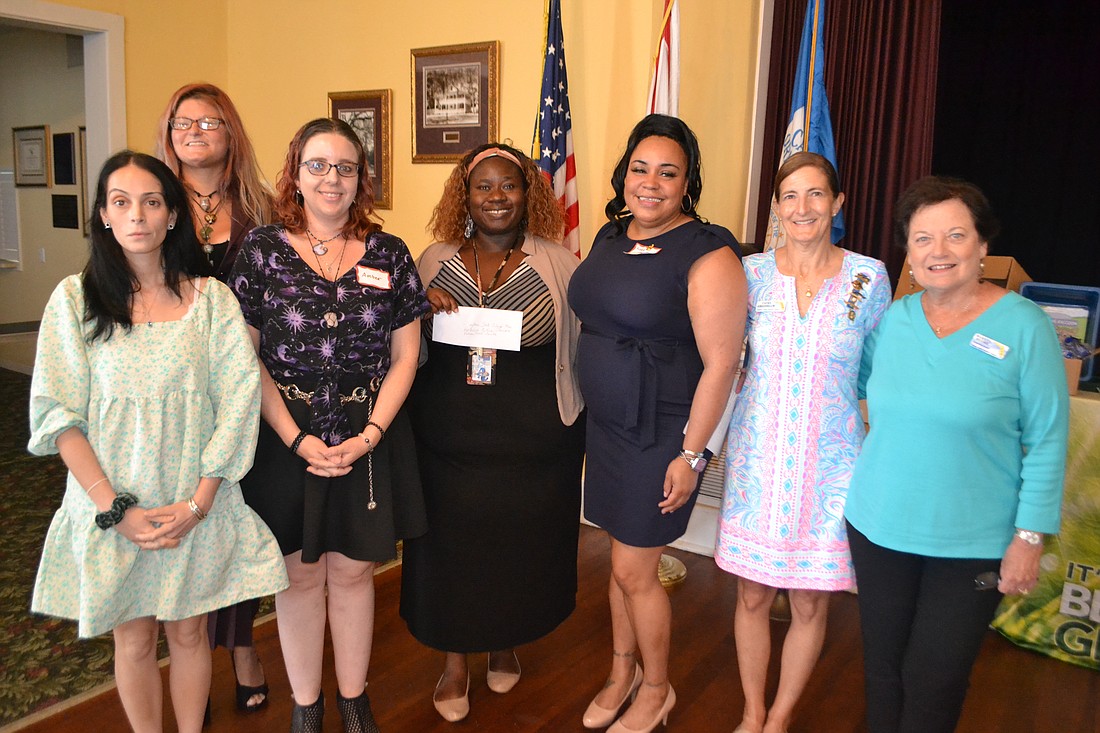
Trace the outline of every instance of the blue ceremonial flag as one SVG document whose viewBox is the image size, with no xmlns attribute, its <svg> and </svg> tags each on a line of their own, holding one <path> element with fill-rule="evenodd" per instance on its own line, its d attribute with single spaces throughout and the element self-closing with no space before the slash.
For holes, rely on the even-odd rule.
<svg viewBox="0 0 1100 733">
<path fill-rule="evenodd" d="M 836 155 L 829 108 L 824 81 L 824 26 L 825 0 L 808 0 L 791 102 L 791 116 L 784 136 L 780 164 L 792 154 L 804 150 L 825 156 L 836 168 Z M 831 241 L 837 243 L 845 234 L 843 212 L 838 212 L 832 223 Z"/>
<path fill-rule="evenodd" d="M 579 212 L 572 130 L 561 16 L 560 0 L 550 0 L 548 9 L 546 40 L 539 112 L 536 118 L 535 144 L 537 148 L 533 157 L 549 181 L 565 213 L 565 228 L 562 245 L 580 256 L 579 229 Z"/>
</svg>

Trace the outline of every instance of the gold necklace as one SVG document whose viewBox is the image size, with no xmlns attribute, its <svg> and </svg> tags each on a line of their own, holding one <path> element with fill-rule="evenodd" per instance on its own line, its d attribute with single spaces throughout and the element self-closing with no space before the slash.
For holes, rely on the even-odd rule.
<svg viewBox="0 0 1100 733">
<path fill-rule="evenodd" d="M 977 299 L 977 293 L 968 300 L 966 306 L 952 316 L 949 322 L 951 325 L 959 323 L 971 310 Z M 927 308 L 927 304 L 922 295 L 922 304 L 925 304 L 924 313 L 929 324 L 932 328 L 937 337 L 943 335 L 943 332 L 949 328 L 948 324 L 937 326 L 934 322 Z M 956 326 L 951 332 L 958 330 L 959 326 Z"/>
</svg>

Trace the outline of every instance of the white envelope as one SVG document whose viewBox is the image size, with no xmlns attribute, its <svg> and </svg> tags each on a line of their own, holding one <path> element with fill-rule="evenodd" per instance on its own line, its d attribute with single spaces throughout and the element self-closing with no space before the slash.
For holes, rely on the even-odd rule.
<svg viewBox="0 0 1100 733">
<path fill-rule="evenodd" d="M 459 306 L 457 313 L 438 313 L 433 318 L 432 340 L 437 342 L 470 347 L 495 348 L 503 350 L 520 351 L 523 312 L 519 311 Z"/>
</svg>

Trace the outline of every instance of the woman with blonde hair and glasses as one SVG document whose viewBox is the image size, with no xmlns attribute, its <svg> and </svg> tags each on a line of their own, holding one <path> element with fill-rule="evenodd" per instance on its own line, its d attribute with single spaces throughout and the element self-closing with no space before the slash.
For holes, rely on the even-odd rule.
<svg viewBox="0 0 1100 733">
<path fill-rule="evenodd" d="M 214 276 L 223 281 L 227 278 L 245 235 L 254 227 L 272 221 L 272 198 L 237 110 L 226 93 L 212 84 L 194 83 L 183 86 L 173 94 L 160 119 L 155 152 L 179 177 L 187 190 L 196 230 L 206 261 Z"/>
<path fill-rule="evenodd" d="M 234 104 L 223 90 L 211 84 L 192 82 L 174 91 L 160 119 L 155 154 L 170 167 L 184 185 L 197 237 L 202 250 L 201 262 L 208 273 L 225 283 L 245 235 L 255 226 L 270 222 L 272 214 L 271 195 L 259 169 L 253 149 Z M 266 705 L 269 691 L 262 666 L 253 646 L 252 631 L 260 599 L 251 599 L 209 614 L 209 638 L 213 647 L 222 646 L 231 652 L 235 676 L 237 709 L 246 712 L 257 711 Z"/>
<path fill-rule="evenodd" d="M 259 354 L 263 384 L 262 417 L 255 466 L 242 483 L 246 498 L 273 531 L 283 552 L 291 587 L 276 596 L 280 641 L 294 700 L 292 732 L 321 733 L 324 705 L 321 688 L 326 620 L 333 642 L 340 713 L 347 733 L 378 732 L 365 689 L 374 631 L 374 564 L 395 557 L 397 540 L 425 533 L 426 520 L 410 425 L 402 407 L 416 372 L 420 342 L 420 318 L 431 310 L 405 242 L 383 231 L 373 216 L 371 184 L 361 141 L 346 123 L 321 117 L 304 125 L 292 139 L 277 185 L 276 224 L 256 228 L 245 240 L 230 279 Z"/>
</svg>

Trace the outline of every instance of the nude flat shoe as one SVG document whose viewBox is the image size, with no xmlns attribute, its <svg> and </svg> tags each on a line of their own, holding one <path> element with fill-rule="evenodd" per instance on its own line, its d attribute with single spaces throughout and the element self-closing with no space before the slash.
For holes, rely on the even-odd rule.
<svg viewBox="0 0 1100 733">
<path fill-rule="evenodd" d="M 632 683 L 626 693 L 613 710 L 599 706 L 594 699 L 585 711 L 582 721 L 583 728 L 591 729 L 608 727 L 614 721 L 625 702 L 634 695 L 641 684 L 643 679 L 643 673 L 641 667 L 636 664 Z"/>
<path fill-rule="evenodd" d="M 457 722 L 466 718 L 470 710 L 468 694 L 469 688 L 469 674 L 467 675 L 466 690 L 462 697 L 443 700 L 439 700 L 433 691 L 433 705 L 441 717 L 448 722 Z M 438 690 L 440 684 L 444 680 L 442 674 L 435 690 Z"/>
<path fill-rule="evenodd" d="M 519 680 L 521 675 L 521 670 L 518 672 L 501 672 L 493 670 L 487 667 L 486 678 L 487 686 L 493 691 L 497 693 L 502 694 L 509 692 L 516 684 Z M 516 662 L 517 668 L 519 668 L 518 658 L 513 650 L 512 654 Z"/>
</svg>

